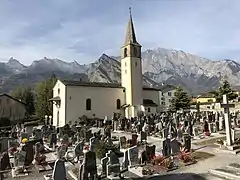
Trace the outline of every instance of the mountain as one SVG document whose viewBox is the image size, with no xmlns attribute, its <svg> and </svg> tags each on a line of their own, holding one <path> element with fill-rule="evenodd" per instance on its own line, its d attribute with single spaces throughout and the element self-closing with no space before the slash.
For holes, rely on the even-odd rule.
<svg viewBox="0 0 240 180">
<path fill-rule="evenodd" d="M 233 86 L 240 86 L 240 65 L 236 61 L 227 59 L 223 60 L 212 60 L 204 58 L 181 51 L 161 48 L 156 48 L 142 52 L 143 82 L 144 86 L 156 87 L 163 83 L 175 85 L 180 85 L 193 95 L 208 91 L 218 87 L 222 78 L 226 78 Z M 0 63 L 0 92 L 9 92 L 17 86 L 20 85 L 32 85 L 52 75 L 53 72 L 60 78 L 72 80 L 80 80 L 95 82 L 120 83 L 121 79 L 121 70 L 120 57 L 103 54 L 97 61 L 83 66 L 76 61 L 69 63 L 59 59 L 52 59 L 45 57 L 42 59 L 34 61 L 30 66 L 25 66 L 12 57 L 7 63 Z"/>
</svg>

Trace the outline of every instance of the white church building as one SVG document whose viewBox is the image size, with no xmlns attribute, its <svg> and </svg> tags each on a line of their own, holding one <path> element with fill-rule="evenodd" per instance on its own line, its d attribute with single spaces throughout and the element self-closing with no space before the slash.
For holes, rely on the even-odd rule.
<svg viewBox="0 0 240 180">
<path fill-rule="evenodd" d="M 106 116 L 112 118 L 113 113 L 118 113 L 128 118 L 137 116 L 142 113 L 147 114 L 155 113 L 161 110 L 163 106 L 167 106 L 163 101 L 163 92 L 159 89 L 147 87 L 143 87 L 142 82 L 142 70 L 141 47 L 136 38 L 132 17 L 130 12 L 130 18 L 128 23 L 125 42 L 121 49 L 121 84 L 100 83 L 94 82 L 72 81 L 58 80 L 53 89 L 53 98 L 51 99 L 53 102 L 53 125 L 60 127 L 66 124 L 72 124 L 84 115 L 90 118 L 94 116 L 98 118 L 103 118 Z M 168 91 L 175 91 L 174 87 Z M 171 92 L 172 95 L 175 92 Z"/>
</svg>

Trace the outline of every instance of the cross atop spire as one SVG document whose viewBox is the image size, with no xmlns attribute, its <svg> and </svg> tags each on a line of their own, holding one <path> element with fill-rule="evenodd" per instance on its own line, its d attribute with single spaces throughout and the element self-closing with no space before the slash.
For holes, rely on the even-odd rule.
<svg viewBox="0 0 240 180">
<path fill-rule="evenodd" d="M 130 17 L 128 22 L 126 36 L 124 45 L 126 46 L 127 45 L 132 44 L 139 45 L 139 43 L 137 42 L 135 33 L 134 28 L 133 22 L 132 18 L 131 7 L 129 7 L 129 13 Z"/>
</svg>

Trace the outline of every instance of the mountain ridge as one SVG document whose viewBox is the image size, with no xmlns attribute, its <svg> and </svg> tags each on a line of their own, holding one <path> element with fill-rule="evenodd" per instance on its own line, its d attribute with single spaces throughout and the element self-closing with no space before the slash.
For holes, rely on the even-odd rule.
<svg viewBox="0 0 240 180">
<path fill-rule="evenodd" d="M 156 48 L 154 49 L 148 49 L 142 52 L 142 61 L 143 85 L 153 87 L 158 87 L 161 83 L 176 85 L 180 85 L 189 92 L 194 95 L 217 88 L 224 77 L 226 79 L 235 86 L 240 86 L 239 77 L 240 79 L 240 64 L 233 60 L 228 59 L 220 60 L 212 60 L 181 51 L 172 49 Z M 16 59 L 12 58 L 6 63 L 0 63 L 0 92 L 8 92 L 14 89 L 18 85 L 27 85 L 38 82 L 42 80 L 54 72 L 60 78 L 65 78 L 69 80 L 75 80 L 84 79 L 85 81 L 96 82 L 117 83 L 121 83 L 121 65 L 119 56 L 108 56 L 107 54 L 103 53 L 101 57 L 91 63 L 82 65 L 76 61 L 69 62 L 56 58 L 49 58 L 45 57 L 42 59 L 33 61 L 29 66 L 26 66 Z"/>
</svg>

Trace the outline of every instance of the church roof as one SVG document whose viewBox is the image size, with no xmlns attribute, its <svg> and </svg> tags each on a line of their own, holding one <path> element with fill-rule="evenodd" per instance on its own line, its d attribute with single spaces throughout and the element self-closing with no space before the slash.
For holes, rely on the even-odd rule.
<svg viewBox="0 0 240 180">
<path fill-rule="evenodd" d="M 131 44 L 139 45 L 140 47 L 140 45 L 137 41 L 135 32 L 131 13 L 131 8 L 129 8 L 130 14 L 129 20 L 128 22 L 126 36 L 124 46 Z"/>
<path fill-rule="evenodd" d="M 61 80 L 62 83 L 67 86 L 80 86 L 93 87 L 97 87 L 114 88 L 125 88 L 123 87 L 122 87 L 120 83 L 109 83 L 97 82 L 93 82 L 79 81 L 63 80 Z M 160 91 L 160 89 L 146 86 L 143 86 L 143 90 L 149 90 L 156 91 Z"/>
<path fill-rule="evenodd" d="M 79 81 L 75 81 L 63 80 L 61 81 L 64 85 L 69 86 L 79 86 L 94 87 L 99 87 L 114 88 L 125 88 L 120 85 L 122 84 L 114 83 L 109 83 L 95 82 L 91 82 Z"/>
</svg>

